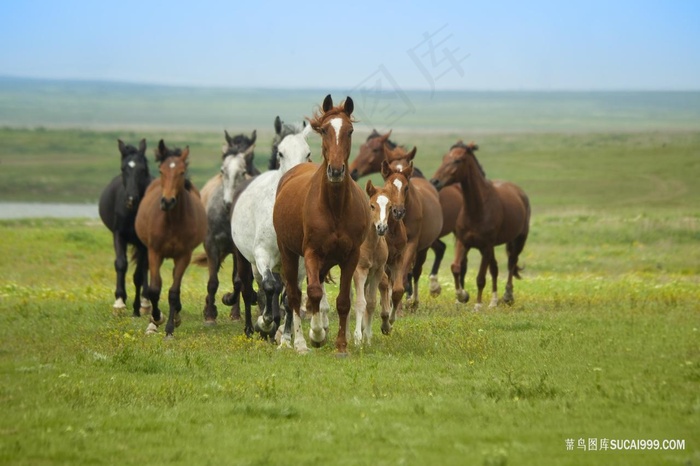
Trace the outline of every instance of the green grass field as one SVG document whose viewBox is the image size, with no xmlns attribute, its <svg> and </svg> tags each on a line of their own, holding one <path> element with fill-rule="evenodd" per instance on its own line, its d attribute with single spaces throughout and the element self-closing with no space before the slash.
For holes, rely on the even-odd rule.
<svg viewBox="0 0 700 466">
<path fill-rule="evenodd" d="M 331 345 L 302 356 L 244 336 L 242 323 L 229 321 L 221 304 L 218 327 L 204 328 L 201 317 L 207 281 L 205 269 L 190 267 L 183 282 L 183 323 L 173 340 L 144 336 L 147 320 L 112 315 L 114 276 L 110 233 L 96 220 L 0 220 L 0 464 L 327 464 L 628 465 L 700 465 L 700 186 L 700 133 L 682 128 L 647 131 L 647 124 L 616 131 L 494 131 L 488 127 L 472 133 L 429 127 L 422 131 L 395 131 L 392 140 L 419 148 L 417 164 L 430 175 L 456 138 L 475 139 L 481 148 L 477 154 L 489 177 L 514 180 L 529 193 L 534 208 L 530 238 L 522 256 L 523 280 L 515 283 L 516 304 L 474 314 L 472 304 L 456 305 L 449 270 L 452 240 L 440 273 L 443 295 L 431 299 L 423 282 L 421 307 L 397 320 L 392 336 L 382 336 L 376 323 L 372 347 L 350 348 L 350 357 L 338 360 Z M 0 129 L 0 200 L 94 202 L 118 166 L 117 136 L 133 143 L 146 136 L 151 151 L 159 138 L 192 147 L 191 176 L 199 186 L 218 169 L 222 131 L 188 131 L 21 128 Z M 610 444 L 625 440 L 682 440 L 684 449 L 610 450 Z M 272 134 L 260 128 L 256 161 L 264 168 Z M 479 256 L 472 251 L 466 289 L 475 294 L 474 271 Z M 229 258 L 221 274 L 223 291 L 231 266 Z M 310 137 L 315 160 L 319 160 L 318 137 Z M 595 441 L 596 451 L 578 449 L 579 443 Z M 353 146 L 353 157 L 366 131 L 359 130 Z M 170 284 L 169 262 L 163 275 L 165 288 Z M 331 333 L 338 330 L 337 316 L 331 316 Z M 496 253 L 502 264 L 506 256 L 501 246 Z"/>
</svg>

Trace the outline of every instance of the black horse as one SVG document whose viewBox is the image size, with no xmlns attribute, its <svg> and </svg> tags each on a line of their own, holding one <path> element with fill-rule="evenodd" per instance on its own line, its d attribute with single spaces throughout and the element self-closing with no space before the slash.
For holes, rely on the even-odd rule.
<svg viewBox="0 0 700 466">
<path fill-rule="evenodd" d="M 116 258 L 114 264 L 117 276 L 114 309 L 117 313 L 126 308 L 127 296 L 125 286 L 125 278 L 128 264 L 126 255 L 127 245 L 132 245 L 132 259 L 136 264 L 133 281 L 136 290 L 133 315 L 137 317 L 141 315 L 141 308 L 145 311 L 151 307 L 150 302 L 141 299 L 141 291 L 147 289 L 148 279 L 148 255 L 146 246 L 140 241 L 135 232 L 135 219 L 139 204 L 152 180 L 145 155 L 146 147 L 146 139 L 141 139 L 138 149 L 119 140 L 118 145 L 121 156 L 121 175 L 116 176 L 107 186 L 102 193 L 99 202 L 99 214 L 104 224 L 113 234 L 113 240 Z"/>
</svg>

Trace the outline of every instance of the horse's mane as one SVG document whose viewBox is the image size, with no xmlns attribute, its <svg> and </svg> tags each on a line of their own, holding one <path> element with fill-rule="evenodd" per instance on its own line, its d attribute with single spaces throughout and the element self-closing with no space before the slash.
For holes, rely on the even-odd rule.
<svg viewBox="0 0 700 466">
<path fill-rule="evenodd" d="M 368 136 L 366 141 L 370 141 L 372 139 L 384 136 L 379 133 L 378 133 L 376 129 L 373 129 L 372 133 Z M 395 149 L 397 146 L 397 144 L 389 139 L 387 139 L 385 143 L 392 149 Z"/>
<path fill-rule="evenodd" d="M 466 144 L 461 140 L 451 146 L 450 150 L 457 148 L 463 149 L 472 155 L 482 175 L 486 178 L 486 174 L 478 159 L 475 155 L 474 152 L 478 150 L 479 146 L 473 142 Z"/>
<path fill-rule="evenodd" d="M 308 117 L 306 118 L 309 122 L 314 130 L 317 130 L 320 126 L 323 120 L 331 116 L 338 115 L 345 112 L 345 101 L 341 101 L 339 105 L 333 107 L 326 112 L 323 111 L 320 107 L 316 110 L 311 118 Z M 355 123 L 356 121 L 352 115 L 348 117 L 351 123 Z"/>
</svg>

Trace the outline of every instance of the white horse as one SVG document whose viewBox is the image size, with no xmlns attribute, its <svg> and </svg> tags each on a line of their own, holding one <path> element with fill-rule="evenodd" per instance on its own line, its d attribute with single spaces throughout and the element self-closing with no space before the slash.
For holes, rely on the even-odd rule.
<svg viewBox="0 0 700 466">
<path fill-rule="evenodd" d="M 266 304 L 263 314 L 259 317 L 256 325 L 261 333 L 273 336 L 279 324 L 279 304 L 274 297 L 275 292 L 281 291 L 282 283 L 275 275 L 280 273 L 281 260 L 277 242 L 277 237 L 273 224 L 273 211 L 278 183 L 284 173 L 298 164 L 310 161 L 311 153 L 306 139 L 311 130 L 310 125 L 305 125 L 300 132 L 286 136 L 279 144 L 277 155 L 279 162 L 279 169 L 265 172 L 253 179 L 238 196 L 234 201 L 231 219 L 231 231 L 234 244 L 240 255 L 253 266 L 253 274 L 260 289 L 264 290 Z M 290 346 L 291 338 L 291 319 L 287 319 L 281 346 Z"/>
</svg>

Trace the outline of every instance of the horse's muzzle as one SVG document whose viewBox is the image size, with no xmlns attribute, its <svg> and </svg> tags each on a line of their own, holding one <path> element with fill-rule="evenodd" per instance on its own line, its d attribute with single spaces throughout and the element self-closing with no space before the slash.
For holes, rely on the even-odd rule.
<svg viewBox="0 0 700 466">
<path fill-rule="evenodd" d="M 388 225 L 386 223 L 376 224 L 376 231 L 378 236 L 384 236 L 386 233 L 388 229 Z"/>
<path fill-rule="evenodd" d="M 169 211 L 170 210 L 175 206 L 177 202 L 177 198 L 171 198 L 161 197 L 161 210 L 165 211 Z"/>
<path fill-rule="evenodd" d="M 344 180 L 346 169 L 345 165 L 343 164 L 340 169 L 329 166 L 327 168 L 327 177 L 330 182 L 335 183 L 341 182 Z"/>
<path fill-rule="evenodd" d="M 393 218 L 398 221 L 403 219 L 406 213 L 406 211 L 405 207 L 402 207 L 392 206 L 391 211 Z"/>
<path fill-rule="evenodd" d="M 132 210 L 135 208 L 138 203 L 138 199 L 132 196 L 129 196 L 126 201 L 126 206 L 127 210 Z"/>
</svg>

